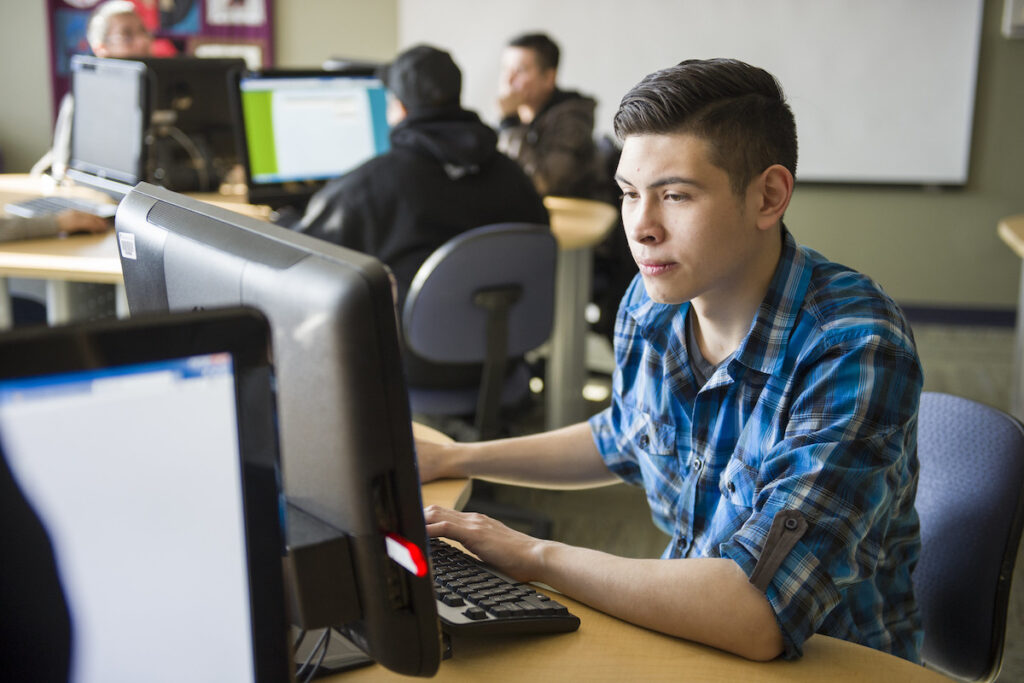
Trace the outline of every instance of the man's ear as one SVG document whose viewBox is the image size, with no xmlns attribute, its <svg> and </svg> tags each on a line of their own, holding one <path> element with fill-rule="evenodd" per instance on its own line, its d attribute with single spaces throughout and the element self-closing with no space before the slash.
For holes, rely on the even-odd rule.
<svg viewBox="0 0 1024 683">
<path fill-rule="evenodd" d="M 391 96 L 387 98 L 386 117 L 389 126 L 393 127 L 397 125 L 407 117 L 408 113 L 407 109 L 404 104 L 395 96 Z"/>
<path fill-rule="evenodd" d="M 549 68 L 542 71 L 542 76 L 545 89 L 551 91 L 555 91 L 557 80 L 557 68 Z"/>
<path fill-rule="evenodd" d="M 754 184 L 757 192 L 757 219 L 758 227 L 763 230 L 772 227 L 780 222 L 791 199 L 794 186 L 794 179 L 792 173 L 782 165 L 776 164 L 769 167 L 756 179 Z"/>
</svg>

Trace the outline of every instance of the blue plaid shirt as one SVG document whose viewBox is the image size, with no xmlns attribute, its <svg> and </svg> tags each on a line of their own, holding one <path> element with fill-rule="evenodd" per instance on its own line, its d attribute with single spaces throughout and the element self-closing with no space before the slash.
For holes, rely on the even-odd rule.
<svg viewBox="0 0 1024 683">
<path fill-rule="evenodd" d="M 782 630 L 787 658 L 800 656 L 805 639 L 817 632 L 860 643 L 918 662 L 922 633 L 910 576 L 920 551 L 918 518 L 914 506 L 917 482 L 916 427 L 922 372 L 910 330 L 898 307 L 869 278 L 829 261 L 813 250 L 798 246 L 784 229 L 782 255 L 766 296 L 746 337 L 731 358 L 719 366 L 704 386 L 697 386 L 686 349 L 685 320 L 689 305 L 657 304 L 648 298 L 639 275 L 633 280 L 620 306 L 615 331 L 616 366 L 611 407 L 589 420 L 595 442 L 609 468 L 625 481 L 644 487 L 655 523 L 672 537 L 662 558 L 725 557 L 733 559 L 749 576 L 774 543 L 766 543 L 776 512 L 796 510 L 808 526 L 783 559 L 764 589 Z"/>
</svg>

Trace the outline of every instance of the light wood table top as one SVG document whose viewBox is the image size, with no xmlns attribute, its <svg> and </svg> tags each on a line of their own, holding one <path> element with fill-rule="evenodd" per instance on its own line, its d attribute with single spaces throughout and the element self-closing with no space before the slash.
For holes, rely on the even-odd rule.
<svg viewBox="0 0 1024 683">
<path fill-rule="evenodd" d="M 713 648 L 646 630 L 602 613 L 560 595 L 555 597 L 582 620 L 579 630 L 569 634 L 505 637 L 454 638 L 452 658 L 442 661 L 436 681 L 494 682 L 551 681 L 719 681 L 723 683 L 822 683 L 950 683 L 944 676 L 899 658 L 863 646 L 818 634 L 807 641 L 803 658 L 793 661 L 753 662 Z M 376 665 L 321 679 L 333 683 L 409 680 Z"/>
<path fill-rule="evenodd" d="M 98 234 L 6 242 L 0 248 L 0 276 L 115 284 L 121 284 L 123 281 L 115 234 L 111 232 Z"/>
<path fill-rule="evenodd" d="M 123 283 L 115 233 L 111 232 L 95 235 L 79 235 L 60 238 L 50 237 L 41 239 L 6 242 L 0 245 L 0 276 L 114 284 Z M 46 176 L 31 176 L 27 174 L 1 174 L 0 179 L 0 205 L 32 197 L 58 194 L 111 202 L 108 196 L 88 188 L 59 186 Z M 266 219 L 270 216 L 270 207 L 248 204 L 244 194 L 195 193 L 187 196 L 255 218 Z"/>
<path fill-rule="evenodd" d="M 997 232 L 1000 237 L 1019 257 L 1024 258 L 1024 214 L 1019 214 L 1004 218 L 998 222 L 997 228 Z"/>
<path fill-rule="evenodd" d="M 601 242 L 609 233 L 615 224 L 618 217 L 618 211 L 615 206 L 601 201 L 567 197 L 547 196 L 542 199 L 549 213 L 551 228 L 561 250 L 570 250 L 593 246 Z"/>
</svg>

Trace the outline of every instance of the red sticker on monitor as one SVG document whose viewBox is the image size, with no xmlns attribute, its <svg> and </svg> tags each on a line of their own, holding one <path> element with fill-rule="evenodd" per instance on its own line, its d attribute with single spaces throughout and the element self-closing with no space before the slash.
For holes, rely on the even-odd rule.
<svg viewBox="0 0 1024 683">
<path fill-rule="evenodd" d="M 385 537 L 387 554 L 393 560 L 412 574 L 418 577 L 426 576 L 428 572 L 428 564 L 420 548 L 415 544 L 395 534 L 387 534 Z"/>
</svg>

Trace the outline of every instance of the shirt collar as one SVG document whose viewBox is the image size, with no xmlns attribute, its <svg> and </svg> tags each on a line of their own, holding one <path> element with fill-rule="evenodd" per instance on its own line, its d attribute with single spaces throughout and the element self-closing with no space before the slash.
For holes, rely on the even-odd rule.
<svg viewBox="0 0 1024 683">
<path fill-rule="evenodd" d="M 735 353 L 735 360 L 750 368 L 771 375 L 785 359 L 789 339 L 803 304 L 813 267 L 783 224 L 782 229 L 782 249 L 778 265 L 749 331 Z"/>
<path fill-rule="evenodd" d="M 810 279 L 812 266 L 787 229 L 782 225 L 782 253 L 768 289 L 748 332 L 733 356 L 733 361 L 765 374 L 772 374 L 785 358 L 788 342 L 803 302 Z M 653 301 L 645 294 L 625 310 L 635 321 L 638 332 L 647 342 L 661 352 L 668 347 L 672 338 L 685 333 L 685 317 L 690 303 L 674 304 L 660 304 Z"/>
</svg>

